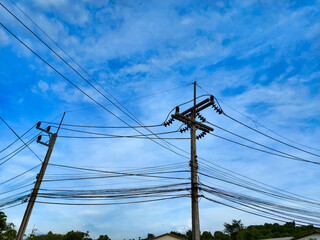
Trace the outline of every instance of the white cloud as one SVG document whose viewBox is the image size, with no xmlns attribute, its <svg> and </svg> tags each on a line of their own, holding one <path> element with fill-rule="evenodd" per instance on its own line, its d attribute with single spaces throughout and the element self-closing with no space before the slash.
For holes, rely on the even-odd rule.
<svg viewBox="0 0 320 240">
<path fill-rule="evenodd" d="M 312 146 L 319 147 L 319 126 L 307 123 L 311 119 L 317 119 L 319 115 L 319 98 L 311 95 L 309 85 L 319 76 L 319 72 L 312 73 L 309 77 L 300 72 L 286 80 L 286 74 L 295 69 L 290 65 L 266 87 L 252 82 L 257 71 L 264 71 L 259 81 L 267 80 L 266 69 L 276 63 L 280 56 L 287 54 L 290 62 L 293 47 L 301 40 L 311 41 L 317 34 L 316 24 L 307 26 L 309 9 L 300 9 L 296 14 L 281 8 L 280 13 L 268 15 L 268 9 L 262 9 L 262 15 L 254 18 L 242 13 L 249 5 L 247 1 L 241 10 L 236 7 L 223 14 L 210 8 L 206 10 L 194 8 L 182 17 L 176 12 L 180 4 L 169 2 L 134 2 L 117 5 L 95 1 L 89 1 L 74 3 L 70 1 L 37 1 L 29 6 L 29 13 L 59 43 L 95 76 L 121 101 L 180 86 L 195 80 L 203 87 L 245 114 L 257 119 L 277 132 Z M 158 233 L 174 230 L 184 231 L 190 228 L 190 199 L 178 201 L 118 207 L 78 207 L 37 205 L 30 222 L 43 232 L 51 230 L 63 233 L 70 230 L 90 230 L 93 236 L 108 234 L 113 239 L 122 239 L 151 232 Z M 317 171 L 307 165 L 271 157 L 241 148 L 206 135 L 198 144 L 198 154 L 220 165 L 254 178 L 298 193 L 305 190 L 303 186 L 308 186 L 308 196 L 317 196 Z M 184 160 L 148 140 L 91 140 L 58 138 L 51 161 L 57 163 L 106 169 L 118 169 L 165 164 Z M 32 82 L 33 90 L 38 94 L 37 103 L 50 103 L 46 109 L 51 108 L 58 112 L 96 105 L 84 95 L 44 67 L 37 60 L 32 65 L 32 73 L 43 80 Z M 161 122 L 173 107 L 192 98 L 192 86 L 137 101 L 123 103 L 126 107 L 144 122 L 152 124 Z M 201 200 L 200 205 L 201 225 L 203 230 L 221 230 L 224 222 L 229 222 L 234 218 L 244 218 L 246 224 L 262 223 L 264 220 Z M 70 123 L 94 125 L 125 125 L 100 108 L 91 110 L 68 112 L 64 121 Z M 240 68 L 230 69 L 224 66 L 211 72 L 204 68 L 231 57 L 243 60 L 269 53 L 271 49 L 276 49 L 275 57 L 266 57 L 260 67 L 253 66 L 249 63 Z M 252 133 L 207 109 L 204 115 L 211 121 L 228 129 L 266 144 L 275 145 L 272 141 Z M 85 84 L 63 65 L 59 63 L 62 72 L 93 97 L 103 104 L 109 104 L 102 96 Z M 35 160 L 23 152 L 19 160 L 8 166 L 8 172 L 2 171 L 0 176 L 4 178 L 16 173 L 13 169 L 23 170 L 22 161 L 31 162 Z M 31 112 L 16 122 L 25 127 L 25 117 L 33 123 L 47 117 L 48 112 Z M 26 40 L 57 66 L 57 61 L 51 55 L 47 55 L 47 50 L 21 31 Z M 140 184 L 131 178 L 127 181 L 110 180 L 98 182 L 104 187 Z M 7 210 L 8 217 L 18 225 L 25 206 Z M 112 58 L 125 63 L 118 71 L 109 70 L 108 62 Z M 245 92 L 227 95 L 222 91 L 245 85 Z M 251 104 L 266 105 L 271 108 L 266 112 L 252 108 Z M 117 109 L 106 106 L 132 124 L 136 124 Z M 171 142 L 184 149 L 189 149 L 189 142 Z M 106 131 L 116 134 L 138 134 L 133 131 Z M 178 71 L 190 67 L 194 73 L 183 75 Z M 8 36 L 0 30 L 0 38 L 7 42 Z M 58 173 L 57 169 L 49 167 L 47 173 Z M 29 102 L 31 98 L 24 96 L 21 105 Z M 249 120 L 227 109 L 245 122 Z M 75 134 L 62 129 L 60 135 Z M 276 145 L 280 149 L 296 154 L 291 150 Z M 38 147 L 36 151 L 45 154 L 45 149 Z M 23 57 L 20 47 L 16 47 L 19 56 Z M 217 134 L 226 134 L 215 128 Z M 49 185 L 45 186 L 68 187 L 60 185 Z M 225 40 L 230 40 L 230 44 L 225 44 Z M 85 184 L 95 184 L 93 180 Z M 178 125 L 173 125 L 170 130 L 174 129 Z M 223 6 L 222 1 L 216 5 Z M 90 12 L 92 7 L 99 6 Z"/>
<path fill-rule="evenodd" d="M 9 41 L 9 37 L 8 36 L 4 31 L 5 30 L 0 29 L 0 45 L 7 45 Z"/>
<path fill-rule="evenodd" d="M 42 80 L 41 79 L 38 83 L 38 85 L 39 89 L 43 92 L 46 92 L 49 88 L 49 87 L 48 83 Z"/>
</svg>

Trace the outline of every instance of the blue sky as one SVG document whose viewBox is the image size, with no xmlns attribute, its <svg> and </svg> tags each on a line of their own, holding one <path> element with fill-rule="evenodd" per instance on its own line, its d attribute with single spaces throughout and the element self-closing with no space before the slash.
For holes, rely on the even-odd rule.
<svg viewBox="0 0 320 240">
<path fill-rule="evenodd" d="M 103 1 L 35 0 L 31 1 L 18 1 L 17 4 L 96 79 L 121 102 L 173 88 L 181 87 L 196 81 L 207 91 L 242 113 L 256 120 L 276 132 L 300 143 L 320 149 L 320 72 L 319 67 L 320 41 L 319 1 Z M 79 111 L 74 110 L 97 106 L 38 59 L 2 28 L 0 28 L 0 114 L 20 135 L 40 120 L 59 120 L 61 113 L 67 111 L 65 122 L 77 124 L 119 125 L 123 124 L 104 110 L 97 108 Z M 190 203 L 187 198 L 165 202 L 120 206 L 99 206 L 81 207 L 36 205 L 28 228 L 36 227 L 41 234 L 50 230 L 62 233 L 73 229 L 89 231 L 93 237 L 106 233 L 113 239 L 144 237 L 149 232 L 160 234 L 173 230 L 184 231 L 190 228 Z M 223 141 L 211 136 L 207 136 L 198 142 L 198 155 L 227 168 L 292 192 L 319 199 L 319 171 L 317 166 L 258 153 Z M 158 165 L 185 161 L 148 140 L 74 140 L 59 138 L 50 162 L 63 164 L 117 169 Z M 127 102 L 123 104 L 145 124 L 157 124 L 162 122 L 173 107 L 192 98 L 193 92 L 192 85 L 160 94 Z M 64 64 L 1 7 L 0 21 L 9 28 L 31 47 L 80 87 L 123 119 L 130 121 L 124 114 L 112 106 Z M 270 221 L 201 200 L 200 204 L 201 230 L 222 231 L 224 222 L 229 222 L 233 219 L 242 219 L 245 225 L 262 223 Z M 203 113 L 210 121 L 242 135 L 296 155 L 318 162 L 318 158 L 286 148 L 248 130 L 210 110 Z M 1 181 L 38 164 L 38 160 L 28 151 L 24 151 L 0 167 Z M 4 4 L 60 54 L 64 56 L 9 0 L 2 0 Z M 26 204 L 5 210 L 9 220 L 19 226 Z M 0 124 L 0 148 L 7 146 L 16 137 L 4 124 Z M 260 127 L 222 103 L 224 111 L 253 127 Z M 30 147 L 43 158 L 46 150 L 44 146 L 34 143 Z M 188 150 L 190 142 L 182 140 L 173 143 Z M 56 168 L 48 168 L 48 173 L 58 173 Z M 123 129 L 111 133 L 124 134 Z M 207 93 L 198 88 L 198 95 Z M 215 133 L 228 137 L 221 132 L 216 129 Z"/>
</svg>

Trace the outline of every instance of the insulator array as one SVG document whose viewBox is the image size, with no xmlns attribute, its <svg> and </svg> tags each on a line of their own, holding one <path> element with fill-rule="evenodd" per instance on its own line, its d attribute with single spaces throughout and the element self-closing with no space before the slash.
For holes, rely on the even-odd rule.
<svg viewBox="0 0 320 240">
<path fill-rule="evenodd" d="M 206 122 L 206 118 L 204 117 L 199 113 L 197 113 L 198 118 L 203 122 Z"/>
<path fill-rule="evenodd" d="M 189 128 L 187 127 L 185 127 L 179 130 L 181 132 L 179 133 L 183 133 L 187 131 L 188 131 Z"/>
<path fill-rule="evenodd" d="M 171 117 L 168 121 L 164 122 L 164 126 L 166 127 L 171 125 L 173 123 L 174 119 L 172 118 Z"/>
<path fill-rule="evenodd" d="M 205 136 L 207 134 L 204 130 L 203 132 L 196 136 L 197 141 L 198 140 Z"/>
<path fill-rule="evenodd" d="M 223 112 L 224 111 L 213 102 L 212 105 L 212 106 L 217 113 L 222 114 Z"/>
</svg>

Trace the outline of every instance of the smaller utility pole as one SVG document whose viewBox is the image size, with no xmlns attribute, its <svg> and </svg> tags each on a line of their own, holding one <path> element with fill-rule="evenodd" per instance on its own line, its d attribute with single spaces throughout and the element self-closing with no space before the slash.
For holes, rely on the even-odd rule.
<svg viewBox="0 0 320 240">
<path fill-rule="evenodd" d="M 50 126 L 46 129 L 44 129 L 40 128 L 41 122 L 38 122 L 36 128 L 48 134 L 50 139 L 49 144 L 42 142 L 41 141 L 41 135 L 38 137 L 37 142 L 44 145 L 48 147 L 48 148 L 44 161 L 42 162 L 42 166 L 38 175 L 37 174 L 36 182 L 30 197 L 27 208 L 26 210 L 17 235 L 16 240 L 22 240 L 26 230 L 33 208 L 35 202 L 46 170 L 48 163 L 54 147 L 56 140 L 58 131 L 55 133 L 51 133 L 50 130 Z M 61 125 L 63 119 L 65 115 L 65 112 L 61 120 L 60 124 Z M 60 125 L 59 128 L 58 129 L 59 131 Z"/>
<path fill-rule="evenodd" d="M 166 126 L 170 125 L 174 119 L 178 120 L 186 124 L 186 127 L 180 130 L 181 134 L 189 129 L 190 129 L 191 137 L 191 158 L 190 162 L 191 174 L 191 197 L 192 219 L 192 240 L 200 240 L 200 229 L 199 214 L 198 197 L 199 199 L 198 190 L 198 178 L 197 174 L 198 166 L 196 151 L 196 139 L 200 139 L 206 134 L 215 129 L 195 120 L 197 116 L 201 121 L 205 122 L 205 118 L 200 115 L 200 111 L 201 111 L 210 106 L 214 106 L 214 97 L 212 96 L 196 104 L 196 82 L 194 82 L 194 103 L 192 107 L 179 114 L 179 107 L 176 107 L 176 113 L 170 116 L 173 117 L 164 124 Z M 197 129 L 203 131 L 197 137 L 196 133 Z"/>
</svg>

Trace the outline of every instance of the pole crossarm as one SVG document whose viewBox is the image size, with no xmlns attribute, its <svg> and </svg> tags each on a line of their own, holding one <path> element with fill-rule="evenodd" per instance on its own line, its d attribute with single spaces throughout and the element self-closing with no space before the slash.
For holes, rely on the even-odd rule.
<svg viewBox="0 0 320 240">
<path fill-rule="evenodd" d="M 176 119 L 188 125 L 193 124 L 194 124 L 197 129 L 204 131 L 208 133 L 211 131 L 214 131 L 214 129 L 204 124 L 192 119 L 185 116 L 179 113 L 174 113 L 176 114 L 172 114 L 172 118 Z"/>
<path fill-rule="evenodd" d="M 211 97 L 204 100 L 192 107 L 188 109 L 181 113 L 183 115 L 190 114 L 193 110 L 198 108 L 204 104 L 210 102 L 210 106 L 211 104 L 211 103 L 213 100 L 213 96 L 211 96 Z"/>
</svg>

